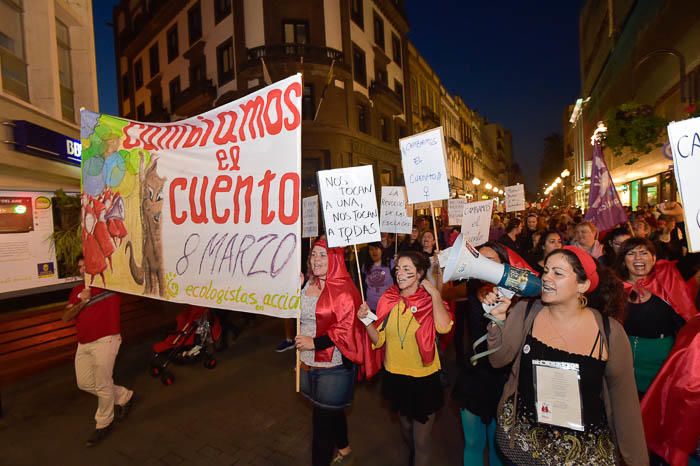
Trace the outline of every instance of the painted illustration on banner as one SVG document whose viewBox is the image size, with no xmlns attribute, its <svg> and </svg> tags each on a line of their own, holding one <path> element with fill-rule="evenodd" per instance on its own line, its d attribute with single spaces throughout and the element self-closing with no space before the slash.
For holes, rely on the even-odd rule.
<svg viewBox="0 0 700 466">
<path fill-rule="evenodd" d="M 296 75 L 198 116 L 172 123 L 143 123 L 85 111 L 81 112 L 82 164 L 82 230 L 87 282 L 108 289 L 186 303 L 287 317 L 296 316 L 299 302 L 300 233 L 301 77 Z"/>
</svg>

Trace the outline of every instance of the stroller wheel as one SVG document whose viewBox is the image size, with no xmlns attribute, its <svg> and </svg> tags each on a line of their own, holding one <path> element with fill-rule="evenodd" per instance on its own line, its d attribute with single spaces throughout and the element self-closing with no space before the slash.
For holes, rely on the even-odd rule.
<svg viewBox="0 0 700 466">
<path fill-rule="evenodd" d="M 163 372 L 161 376 L 161 381 L 164 385 L 169 386 L 173 384 L 174 384 L 175 379 L 173 374 L 169 372 Z"/>
<path fill-rule="evenodd" d="M 207 358 L 204 363 L 204 367 L 205 367 L 208 369 L 213 369 L 215 368 L 217 364 L 217 360 L 213 358 Z"/>
</svg>

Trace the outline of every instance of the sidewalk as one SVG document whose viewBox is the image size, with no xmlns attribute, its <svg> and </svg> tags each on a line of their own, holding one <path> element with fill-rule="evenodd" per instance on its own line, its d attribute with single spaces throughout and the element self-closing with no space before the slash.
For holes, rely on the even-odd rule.
<svg viewBox="0 0 700 466">
<path fill-rule="evenodd" d="M 282 334 L 282 321 L 259 318 L 257 325 L 247 329 L 229 350 L 217 355 L 219 364 L 215 370 L 208 370 L 200 365 L 172 366 L 177 382 L 168 388 L 149 376 L 150 344 L 127 345 L 122 347 L 115 371 L 115 381 L 137 391 L 139 398 L 127 420 L 117 426 L 111 435 L 95 448 L 85 448 L 84 443 L 94 427 L 95 398 L 77 389 L 72 364 L 65 365 L 5 389 L 3 393 L 5 416 L 0 421 L 0 464 L 16 466 L 31 465 L 100 466 L 104 465 L 175 466 L 217 465 L 304 466 L 310 464 L 311 410 L 308 402 L 294 392 L 294 352 L 277 353 L 273 351 Z M 381 402 L 378 383 L 364 383 L 356 389 L 354 403 L 349 413 L 349 437 L 356 456 L 356 466 L 406 466 L 407 451 L 401 439 L 397 422 Z M 439 414 L 433 433 L 435 466 L 460 465 L 462 460 L 462 436 L 457 409 L 449 403 Z"/>
</svg>

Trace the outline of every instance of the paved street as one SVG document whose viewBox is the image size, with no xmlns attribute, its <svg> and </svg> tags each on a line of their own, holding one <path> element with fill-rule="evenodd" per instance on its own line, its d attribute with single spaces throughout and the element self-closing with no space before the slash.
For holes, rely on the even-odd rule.
<svg viewBox="0 0 700 466">
<path fill-rule="evenodd" d="M 83 444 L 91 432 L 96 399 L 76 389 L 72 364 L 67 364 L 3 390 L 5 416 L 0 421 L 0 464 L 9 466 L 36 465 L 137 465 L 141 466 L 160 465 L 289 465 L 300 466 L 310 464 L 311 411 L 308 403 L 294 392 L 294 351 L 279 354 L 273 351 L 282 334 L 282 321 L 259 318 L 256 325 L 246 329 L 230 350 L 218 354 L 219 364 L 215 370 L 208 370 L 199 365 L 173 367 L 177 382 L 168 388 L 149 376 L 150 343 L 158 339 L 123 347 L 115 371 L 115 381 L 136 390 L 140 399 L 129 416 L 101 445 L 88 449 Z M 399 433 L 398 424 L 381 402 L 378 383 L 364 384 L 356 390 L 354 405 L 349 414 L 349 435 L 359 466 L 402 466 L 407 464 L 407 454 Z M 433 434 L 436 466 L 461 464 L 461 431 L 456 407 L 448 404 L 439 415 Z"/>
</svg>

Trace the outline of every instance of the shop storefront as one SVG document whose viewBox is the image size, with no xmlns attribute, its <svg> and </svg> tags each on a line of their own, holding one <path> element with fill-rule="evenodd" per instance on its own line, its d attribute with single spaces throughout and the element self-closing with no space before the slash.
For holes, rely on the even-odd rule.
<svg viewBox="0 0 700 466">
<path fill-rule="evenodd" d="M 76 279 L 57 262 L 52 237 L 55 231 L 68 223 L 75 225 L 79 220 L 79 211 L 73 213 L 74 219 L 68 219 L 55 203 L 55 192 L 60 189 L 69 194 L 77 194 L 80 190 L 80 165 L 81 147 L 77 127 L 59 124 L 47 117 L 29 119 L 3 121 L 0 169 L 0 301 L 4 303 L 3 310 L 11 310 L 14 302 L 21 302 L 25 305 L 51 302 L 53 294 L 64 293 Z"/>
<path fill-rule="evenodd" d="M 668 171 L 644 178 L 637 179 L 621 185 L 617 185 L 618 194 L 623 205 L 631 207 L 632 210 L 636 210 L 638 206 L 656 205 L 660 202 L 671 201 L 676 201 L 678 196 L 673 171 Z"/>
</svg>

